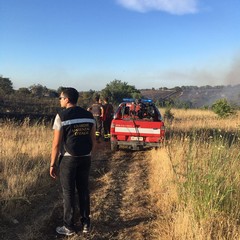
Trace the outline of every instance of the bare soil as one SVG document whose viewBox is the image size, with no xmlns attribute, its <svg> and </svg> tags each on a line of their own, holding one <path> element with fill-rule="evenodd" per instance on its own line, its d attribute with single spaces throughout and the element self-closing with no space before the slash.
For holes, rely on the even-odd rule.
<svg viewBox="0 0 240 240">
<path fill-rule="evenodd" d="M 11 217 L 4 216 L 4 221 L 0 221 L 1 228 L 0 233 L 0 239 L 8 240 L 39 239 L 49 240 L 56 239 L 90 239 L 99 240 L 104 239 L 108 240 L 113 239 L 119 240 L 123 239 L 129 240 L 154 239 L 151 233 L 154 226 L 154 221 L 155 217 L 153 205 L 149 195 L 148 178 L 148 150 L 140 151 L 120 150 L 113 154 L 110 150 L 110 143 L 99 143 L 92 157 L 92 165 L 90 177 L 91 205 L 91 217 L 92 219 L 91 232 L 84 235 L 81 231 L 77 215 L 76 218 L 78 233 L 70 237 L 63 237 L 55 233 L 55 228 L 62 224 L 62 212 L 63 214 L 61 191 L 59 181 L 50 181 L 48 189 L 39 189 L 40 194 L 27 201 L 23 200 L 19 202 L 19 208 L 26 208 L 24 216 L 17 216 L 18 223 L 14 223 Z M 45 177 L 49 177 L 47 172 Z"/>
</svg>

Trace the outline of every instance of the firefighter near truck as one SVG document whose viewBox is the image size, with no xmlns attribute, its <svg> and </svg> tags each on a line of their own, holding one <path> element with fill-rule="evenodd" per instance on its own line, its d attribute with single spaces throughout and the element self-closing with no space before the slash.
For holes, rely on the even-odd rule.
<svg viewBox="0 0 240 240">
<path fill-rule="evenodd" d="M 159 110 L 156 106 L 151 99 L 139 99 L 125 98 L 122 103 L 120 103 L 114 115 L 111 125 L 111 151 L 117 151 L 121 147 L 123 147 L 135 150 L 141 150 L 149 147 L 158 148 L 164 140 L 165 133 L 165 129 L 163 120 Z"/>
</svg>

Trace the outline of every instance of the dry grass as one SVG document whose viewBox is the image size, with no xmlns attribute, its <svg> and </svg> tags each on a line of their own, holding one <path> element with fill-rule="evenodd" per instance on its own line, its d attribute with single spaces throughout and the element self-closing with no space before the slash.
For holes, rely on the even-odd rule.
<svg viewBox="0 0 240 240">
<path fill-rule="evenodd" d="M 240 239 L 239 219 L 240 213 L 240 173 L 239 133 L 240 119 L 239 114 L 231 119 L 219 119 L 212 112 L 205 110 L 177 110 L 173 109 L 174 119 L 172 124 L 165 123 L 168 136 L 164 146 L 160 149 L 147 152 L 146 156 L 140 152 L 136 154 L 122 151 L 112 155 L 109 150 L 101 145 L 93 161 L 92 188 L 93 217 L 95 224 L 92 235 L 92 239 L 126 239 L 130 236 L 136 239 L 156 239 L 165 240 L 176 239 L 181 240 L 230 239 Z M 45 239 L 53 239 L 54 235 L 50 229 L 54 229 L 56 221 L 60 222 L 62 217 L 61 201 L 58 193 L 53 192 L 49 196 L 44 195 L 52 186 L 52 182 L 48 172 L 52 135 L 51 126 L 40 125 L 30 125 L 27 121 L 20 126 L 12 122 L 1 123 L 0 134 L 1 153 L 0 164 L 0 191 L 1 215 L 9 214 L 13 219 L 21 215 L 29 218 L 33 223 L 28 222 L 22 235 L 22 239 L 43 239 L 43 234 L 39 231 L 39 227 L 43 227 L 50 237 Z M 49 205 L 48 209 L 34 209 L 34 202 L 44 202 Z M 8 226 L 4 223 L 0 233 L 7 231 Z M 36 215 L 42 212 L 44 216 L 35 221 Z M 43 212 L 52 208 L 51 212 Z M 46 226 L 40 226 L 43 221 Z M 151 233 L 145 229 L 151 228 Z M 56 204 L 50 207 L 49 203 Z M 70 239 L 77 239 L 76 236 Z M 56 192 L 56 187 L 52 188 Z M 0 225 L 2 220 L 0 215 Z"/>
<path fill-rule="evenodd" d="M 43 125 L 36 125 L 30 126 L 27 120 L 22 125 L 18 125 L 13 122 L 2 123 L 0 129 L 1 141 L 0 139 L 1 151 L 1 157 L 0 161 L 1 171 L 0 184 L 1 194 L 0 201 L 5 203 L 3 207 L 10 208 L 12 207 L 12 201 L 22 200 L 21 201 L 29 202 L 29 198 L 37 196 L 39 189 L 44 187 L 49 184 L 43 177 L 48 169 L 48 164 L 50 156 L 50 147 L 52 135 L 50 133 L 50 128 Z"/>
<path fill-rule="evenodd" d="M 208 111 L 203 111 L 204 114 L 200 114 L 201 111 L 191 111 L 186 113 L 182 111 L 175 111 L 175 116 L 181 124 L 176 126 L 176 121 L 167 129 L 174 132 L 174 133 L 164 147 L 156 151 L 153 149 L 150 164 L 150 177 L 149 179 L 153 201 L 156 201 L 158 219 L 156 222 L 155 235 L 156 239 L 197 239 L 201 240 L 206 239 L 240 239 L 239 217 L 240 213 L 240 195 L 239 191 L 240 185 L 239 162 L 240 158 L 238 141 L 234 142 L 227 140 L 234 130 L 236 135 L 238 134 L 239 118 L 233 119 L 233 123 L 229 120 L 225 120 L 231 125 L 222 124 L 223 120 L 217 119 Z M 208 136 L 207 129 L 212 127 L 218 128 L 219 133 L 212 136 Z M 189 131 L 184 128 L 202 130 L 197 132 L 190 131 L 190 135 L 181 133 Z M 221 134 L 224 130 L 225 134 L 229 130 L 232 132 L 224 138 Z M 188 119 L 195 119 L 193 122 Z"/>
<path fill-rule="evenodd" d="M 224 131 L 233 131 L 240 130 L 240 111 L 238 111 L 236 116 L 234 116 L 224 119 L 220 119 L 216 114 L 209 110 L 200 110 L 190 109 L 186 110 L 180 109 L 172 109 L 171 111 L 174 115 L 174 119 L 171 125 L 171 130 L 182 131 L 198 129 L 220 129 Z M 165 109 L 160 109 L 160 110 L 163 116 L 164 115 Z M 167 123 L 167 127 L 169 127 L 168 125 Z"/>
</svg>

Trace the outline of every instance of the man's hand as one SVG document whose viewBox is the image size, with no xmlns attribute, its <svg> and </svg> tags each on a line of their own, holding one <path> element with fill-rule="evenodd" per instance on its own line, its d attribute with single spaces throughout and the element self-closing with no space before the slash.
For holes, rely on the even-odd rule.
<svg viewBox="0 0 240 240">
<path fill-rule="evenodd" d="M 58 174 L 57 175 L 57 170 L 56 166 L 50 166 L 50 176 L 55 179 L 57 178 Z"/>
</svg>

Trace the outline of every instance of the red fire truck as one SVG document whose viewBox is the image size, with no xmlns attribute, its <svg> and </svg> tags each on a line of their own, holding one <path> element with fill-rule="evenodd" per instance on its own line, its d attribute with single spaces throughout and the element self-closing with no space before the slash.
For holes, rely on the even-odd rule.
<svg viewBox="0 0 240 240">
<path fill-rule="evenodd" d="M 130 148 L 134 150 L 140 150 L 146 147 L 159 147 L 164 140 L 165 132 L 164 122 L 163 121 L 160 112 L 151 99 L 139 99 L 125 98 L 119 106 L 114 115 L 111 125 L 111 150 L 114 151 L 118 150 L 120 146 L 124 146 Z"/>
</svg>

